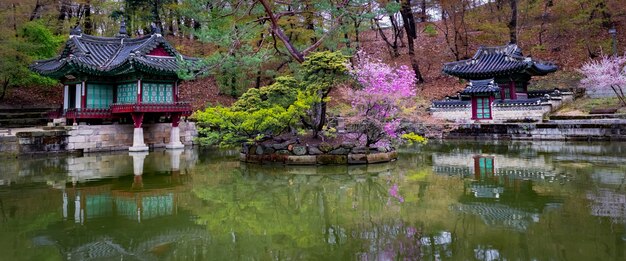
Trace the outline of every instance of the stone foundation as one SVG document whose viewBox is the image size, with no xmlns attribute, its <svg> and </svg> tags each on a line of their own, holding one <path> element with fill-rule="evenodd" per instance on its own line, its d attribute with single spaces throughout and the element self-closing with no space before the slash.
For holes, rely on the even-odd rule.
<svg viewBox="0 0 626 261">
<path fill-rule="evenodd" d="M 85 152 L 109 151 L 118 150 L 126 150 L 133 145 L 134 130 L 134 126 L 129 124 L 127 125 L 114 124 L 112 125 L 80 125 L 69 131 L 68 150 L 82 150 Z M 143 124 L 144 140 L 145 145 L 150 148 L 158 148 L 165 147 L 170 141 L 171 123 L 158 123 L 156 124 Z M 193 140 L 197 135 L 197 131 L 193 122 L 181 122 L 179 126 L 180 132 L 181 142 L 185 145 L 189 146 L 193 145 Z"/>
<path fill-rule="evenodd" d="M 14 136 L 0 136 L 0 153 L 7 154 L 22 154 L 45 153 L 60 152 L 60 153 L 77 151 L 88 152 L 96 152 L 126 150 L 133 145 L 134 126 L 130 124 L 127 125 L 117 124 L 111 125 L 83 125 L 68 127 L 64 130 L 52 130 L 30 131 L 19 132 Z M 155 124 L 143 124 L 144 144 L 151 149 L 165 147 L 170 143 L 171 131 L 171 123 L 159 123 Z M 197 133 L 195 123 L 191 122 L 180 123 L 179 128 L 181 143 L 187 146 L 192 146 Z"/>
<path fill-rule="evenodd" d="M 350 143 L 346 143 L 334 146 L 327 143 L 312 146 L 308 145 L 298 144 L 294 141 L 285 141 L 287 142 L 272 144 L 243 144 L 239 159 L 244 162 L 261 164 L 266 163 L 279 163 L 287 165 L 328 165 L 367 164 L 389 162 L 397 159 L 397 152 L 392 148 L 374 148 L 358 147 Z"/>
</svg>

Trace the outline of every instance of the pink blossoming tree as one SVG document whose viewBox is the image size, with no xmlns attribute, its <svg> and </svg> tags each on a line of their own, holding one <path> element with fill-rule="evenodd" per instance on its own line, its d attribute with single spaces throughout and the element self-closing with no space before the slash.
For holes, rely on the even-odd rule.
<svg viewBox="0 0 626 261">
<path fill-rule="evenodd" d="M 621 102 L 623 106 L 626 106 L 626 98 L 622 89 L 626 84 L 626 56 L 604 56 L 599 60 L 593 60 L 588 62 L 583 65 L 580 71 L 585 77 L 580 83 L 583 88 L 590 91 L 605 90 L 609 88 L 613 90 Z"/>
<path fill-rule="evenodd" d="M 352 111 L 347 120 L 360 136 L 358 140 L 364 140 L 365 146 L 369 146 L 378 142 L 388 142 L 398 138 L 401 134 L 401 122 L 412 117 L 415 110 L 415 104 L 414 100 L 416 93 L 415 85 L 416 81 L 414 72 L 407 66 L 394 67 L 369 57 L 364 53 L 358 53 L 360 58 L 352 73 L 359 84 L 359 88 L 346 90 L 346 94 L 352 104 Z"/>
</svg>

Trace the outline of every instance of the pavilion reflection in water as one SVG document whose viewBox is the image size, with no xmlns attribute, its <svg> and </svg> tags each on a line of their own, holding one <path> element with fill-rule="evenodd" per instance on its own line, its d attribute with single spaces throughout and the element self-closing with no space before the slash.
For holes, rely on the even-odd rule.
<svg viewBox="0 0 626 261">
<path fill-rule="evenodd" d="M 183 150 L 165 151 L 165 155 L 157 155 L 153 161 L 162 161 L 163 156 L 169 157 L 169 167 L 161 166 L 157 168 L 160 172 L 171 175 L 161 177 L 162 181 L 145 186 L 143 181 L 144 165 L 148 152 L 130 152 L 128 156 L 118 155 L 108 155 L 78 158 L 73 161 L 73 165 L 68 174 L 72 184 L 71 188 L 61 185 L 56 185 L 56 187 L 63 190 L 63 219 L 72 219 L 77 223 L 83 223 L 87 220 L 103 217 L 118 216 L 139 222 L 143 220 L 164 216 L 172 215 L 176 212 L 178 201 L 176 195 L 185 190 L 183 184 L 189 176 L 181 175 L 180 166 Z M 90 180 L 101 180 L 105 178 L 116 178 L 118 182 L 90 182 Z M 132 165 L 133 177 L 129 187 L 127 177 L 129 173 L 128 168 Z M 82 163 L 75 164 L 81 158 Z"/>
<path fill-rule="evenodd" d="M 440 175 L 458 176 L 468 180 L 465 184 L 465 190 L 458 203 L 450 207 L 454 211 L 478 216 L 486 224 L 490 226 L 499 226 L 506 227 L 521 231 L 527 230 L 532 223 L 539 222 L 541 216 L 546 209 L 560 207 L 561 201 L 557 198 L 539 194 L 533 190 L 534 182 L 565 182 L 567 177 L 554 170 L 552 166 L 540 160 L 524 159 L 495 154 L 479 154 L 470 156 L 458 154 L 433 155 L 433 172 Z"/>
<path fill-rule="evenodd" d="M 172 255 L 170 249 L 175 244 L 177 249 L 200 246 L 199 242 L 207 238 L 206 233 L 188 218 L 188 214 L 178 215 L 179 209 L 180 195 L 188 189 L 190 179 L 184 168 L 194 164 L 195 156 L 182 150 L 170 150 L 162 152 L 145 153 L 129 153 L 129 155 L 103 155 L 79 158 L 72 162 L 73 166 L 69 172 L 69 184 L 52 184 L 55 189 L 62 190 L 62 209 L 63 221 L 50 226 L 34 239 L 35 245 L 55 245 L 68 260 L 107 260 L 114 259 L 147 260 L 157 260 L 164 254 Z M 149 171 L 144 171 L 145 162 L 149 163 Z M 184 255 L 195 251 L 181 251 L 179 255 Z M 67 222 L 75 223 L 70 226 Z M 134 235 L 129 239 L 128 234 Z M 68 233 L 74 236 L 68 237 Z"/>
</svg>

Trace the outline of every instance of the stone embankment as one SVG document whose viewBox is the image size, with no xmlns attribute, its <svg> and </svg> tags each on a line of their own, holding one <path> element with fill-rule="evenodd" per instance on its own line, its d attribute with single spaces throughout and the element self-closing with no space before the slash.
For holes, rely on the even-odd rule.
<svg viewBox="0 0 626 261">
<path fill-rule="evenodd" d="M 9 154 L 65 153 L 78 152 L 96 152 L 126 150 L 133 144 L 133 125 L 129 124 L 113 124 L 111 125 L 83 125 L 67 127 L 54 127 L 51 129 L 29 129 L 25 130 L 13 129 L 9 132 L 0 135 L 0 153 Z M 145 143 L 148 147 L 153 148 L 165 147 L 169 142 L 170 137 L 171 123 L 156 123 L 154 124 L 144 124 L 144 135 Z M 188 146 L 193 145 L 193 141 L 197 134 L 195 123 L 191 122 L 183 122 L 179 124 L 180 132 L 181 142 Z"/>
<path fill-rule="evenodd" d="M 323 142 L 316 145 L 302 144 L 298 144 L 297 141 L 290 140 L 279 143 L 265 144 L 243 144 L 240 155 L 240 160 L 244 162 L 253 163 L 279 163 L 289 165 L 334 165 L 357 164 L 367 164 L 387 162 L 397 159 L 397 153 L 393 148 L 387 147 L 369 148 L 357 146 L 353 143 L 345 142 L 341 144 L 335 145 Z"/>
<path fill-rule="evenodd" d="M 454 130 L 447 133 L 442 133 L 436 138 L 451 139 L 514 140 L 550 140 L 573 141 L 626 141 L 626 122 L 619 121 L 584 120 L 582 121 L 571 121 L 539 123 L 492 124 L 466 124 L 460 125 Z"/>
</svg>

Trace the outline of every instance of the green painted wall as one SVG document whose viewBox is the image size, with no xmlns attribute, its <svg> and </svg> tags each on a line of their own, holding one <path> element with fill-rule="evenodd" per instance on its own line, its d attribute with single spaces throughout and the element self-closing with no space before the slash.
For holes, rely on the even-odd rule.
<svg viewBox="0 0 626 261">
<path fill-rule="evenodd" d="M 165 103 L 174 103 L 173 94 L 173 84 L 169 83 L 151 83 L 145 82 L 141 85 L 143 86 L 142 93 L 142 103 L 158 103 L 156 104 Z"/>
</svg>

